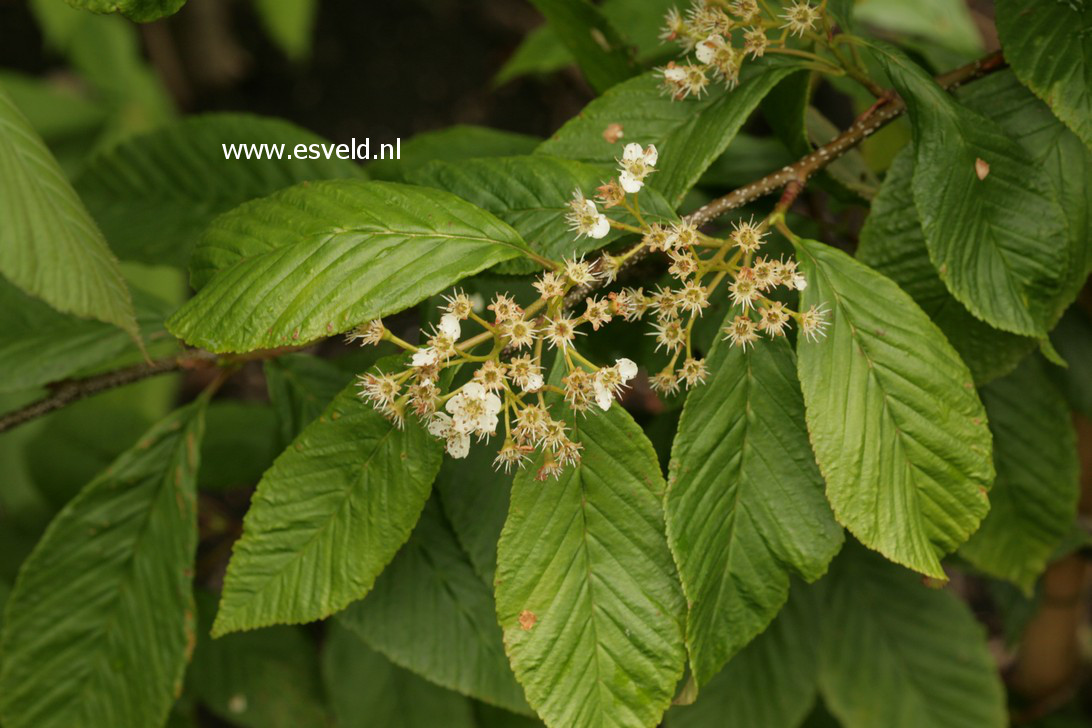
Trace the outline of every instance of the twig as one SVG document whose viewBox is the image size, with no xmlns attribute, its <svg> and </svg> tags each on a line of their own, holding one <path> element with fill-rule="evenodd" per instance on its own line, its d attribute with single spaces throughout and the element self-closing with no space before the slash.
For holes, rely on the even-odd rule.
<svg viewBox="0 0 1092 728">
<path fill-rule="evenodd" d="M 892 92 L 887 91 L 847 129 L 835 138 L 794 163 L 710 202 L 686 216 L 684 220 L 700 227 L 725 213 L 778 190 L 793 182 L 803 185 L 813 175 L 859 144 L 870 135 L 906 111 L 905 103 Z M 999 50 L 974 62 L 936 77 L 937 84 L 947 90 L 952 90 L 963 84 L 1002 69 L 1006 64 Z M 572 308 L 594 290 L 603 285 L 599 280 L 574 288 L 566 295 L 565 308 Z M 646 256 L 649 252 L 646 247 L 629 257 L 619 271 L 627 269 Z"/>
<path fill-rule="evenodd" d="M 286 352 L 297 350 L 301 347 L 283 347 L 278 349 L 261 350 L 241 355 L 220 356 L 203 350 L 189 350 L 182 353 L 104 373 L 77 379 L 67 380 L 51 385 L 51 394 L 14 411 L 0 416 L 0 434 L 6 431 L 80 400 L 108 390 L 170 372 L 234 366 L 250 361 L 272 358 Z"/>
</svg>

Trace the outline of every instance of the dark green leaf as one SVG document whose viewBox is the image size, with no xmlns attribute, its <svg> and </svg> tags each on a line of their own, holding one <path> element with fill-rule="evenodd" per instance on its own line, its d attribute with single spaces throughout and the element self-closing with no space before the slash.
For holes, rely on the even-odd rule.
<svg viewBox="0 0 1092 728">
<path fill-rule="evenodd" d="M 323 674 L 339 728 L 372 728 L 383 726 L 406 728 L 476 728 L 471 702 L 465 697 L 438 687 L 393 664 L 382 655 L 370 649 L 346 627 L 333 622 L 326 640 L 323 655 Z"/>
<path fill-rule="evenodd" d="M 428 503 L 412 536 L 378 580 L 367 598 L 349 607 L 338 619 L 394 662 L 442 686 L 511 710 L 529 712 L 522 690 L 516 682 L 505 655 L 491 590 L 475 571 L 440 508 L 438 501 Z"/>
<path fill-rule="evenodd" d="M 303 343 L 349 330 L 358 323 L 400 311 L 470 275 L 525 253 L 527 248 L 517 232 L 488 213 L 444 191 L 392 183 L 343 180 L 300 185 L 245 204 L 215 220 L 194 252 L 191 281 L 201 291 L 168 321 L 168 329 L 189 343 L 215 352 L 242 351 Z"/>
<path fill-rule="evenodd" d="M 496 581 L 497 610 L 509 657 L 530 703 L 549 726 L 656 726 L 672 698 L 685 661 L 683 642 L 683 599 L 663 531 L 662 499 L 664 486 L 653 449 L 629 415 L 618 406 L 575 422 L 574 437 L 584 446 L 582 463 L 561 475 L 560 481 L 536 482 L 532 466 L 514 478 L 509 515 L 499 542 Z"/>
<path fill-rule="evenodd" d="M 223 594 L 213 633 L 217 635 L 281 623 L 298 623 L 324 618 L 367 594 L 377 577 L 409 536 L 427 498 L 441 459 L 438 443 L 411 417 L 400 430 L 358 399 L 353 387 L 346 388 L 328 407 L 321 417 L 309 425 L 263 476 L 244 521 L 243 537 L 235 544 L 224 582 Z"/>
<path fill-rule="evenodd" d="M 116 325 L 136 339 L 139 335 L 131 297 L 117 261 L 95 223 L 45 145 L 0 87 L 0 177 L 4 180 L 0 196 L 0 273 L 16 286 L 32 296 L 42 299 L 58 310 Z"/>
<path fill-rule="evenodd" d="M 1055 114 L 1079 136 L 1088 147 L 1092 148 L 1092 45 L 1088 37 L 1092 30 L 1092 5 L 1086 0 L 998 0 L 996 4 L 997 28 L 1007 60 L 1021 81 L 1052 108 Z"/>
<path fill-rule="evenodd" d="M 712 379 L 688 395 L 673 448 L 666 507 L 668 540 L 677 563 L 689 606 L 687 638 L 693 673 L 699 684 L 707 683 L 733 654 L 766 628 L 788 598 L 790 573 L 796 572 L 812 582 L 821 576 L 844 539 L 823 494 L 823 482 L 810 447 L 792 349 L 784 340 L 762 343 L 746 352 L 718 338 L 707 358 Z"/>
<path fill-rule="evenodd" d="M 958 103 L 928 76 L 925 71 L 890 46 L 875 45 L 875 54 L 908 104 L 915 135 L 914 196 L 930 256 L 947 288 L 969 311 L 994 326 L 1018 334 L 1041 337 L 1046 333 L 1053 315 L 1053 302 L 1066 272 L 1066 222 L 1046 174 L 1023 147 L 1006 134 L 999 125 Z"/>
<path fill-rule="evenodd" d="M 954 594 L 926 587 L 917 576 L 857 546 L 848 546 L 832 565 L 830 577 L 823 582 L 825 596 L 821 650 L 820 689 L 825 703 L 845 728 L 968 728 L 1000 728 L 1008 724 L 1003 687 L 985 640 L 984 629 L 976 623 L 969 610 Z"/>
<path fill-rule="evenodd" d="M 785 606 L 768 628 L 741 651 L 702 689 L 694 705 L 673 707 L 668 713 L 664 724 L 669 728 L 797 728 L 815 702 L 818 689 L 819 644 L 816 635 L 820 623 L 819 606 L 814 589 L 807 589 L 797 581 Z"/>
<path fill-rule="evenodd" d="M 22 568 L 8 604 L 2 640 L 3 663 L 0 672 L 0 717 L 8 727 L 149 726 L 162 724 L 181 686 L 184 668 L 193 644 L 195 625 L 191 587 L 193 560 L 197 543 L 195 483 L 205 400 L 180 409 L 150 429 L 138 443 L 89 484 L 56 517 Z"/>
<path fill-rule="evenodd" d="M 976 382 L 982 383 L 1010 372 L 1036 345 L 1037 340 L 995 329 L 975 317 L 949 293 L 930 260 L 911 190 L 914 159 L 912 150 L 907 148 L 897 156 L 890 168 L 861 231 L 857 258 L 893 280 L 908 293 L 942 331 L 970 369 Z"/>
<path fill-rule="evenodd" d="M 620 236 L 614 229 L 604 238 L 577 237 L 565 219 L 574 190 L 578 189 L 589 198 L 602 180 L 598 167 L 569 160 L 540 155 L 519 157 L 500 157 L 428 164 L 412 176 L 413 182 L 446 190 L 486 210 L 514 228 L 532 249 L 544 256 L 556 260 L 598 249 Z M 654 189 L 642 193 L 640 201 L 647 221 L 669 221 L 675 218 L 673 209 Z M 524 259 L 516 259 L 499 264 L 497 271 L 504 273 L 530 273 L 542 268 L 536 262 Z M 631 215 L 614 213 L 612 218 L 637 225 Z"/>
<path fill-rule="evenodd" d="M 222 490 L 239 487 L 253 486 L 258 483 L 263 473 L 273 462 L 278 452 L 278 421 L 273 409 L 268 404 L 230 400 L 212 402 L 207 413 L 207 424 L 202 453 L 202 464 L 198 485 L 201 490 Z"/>
<path fill-rule="evenodd" d="M 1015 372 L 986 386 L 981 390 L 995 444 L 996 481 L 991 491 L 991 509 L 980 528 L 960 550 L 960 554 L 977 567 L 994 576 L 1010 580 L 1028 592 L 1075 521 L 1080 488 L 1076 438 L 1067 404 L 1045 373 L 1043 363 L 1036 357 L 1029 357 Z"/>
<path fill-rule="evenodd" d="M 318 417 L 329 404 L 351 381 L 351 375 L 341 370 L 330 362 L 308 354 L 289 354 L 266 362 L 264 369 L 270 399 L 278 418 L 282 443 L 286 445 L 297 437 L 309 423 Z"/>
<path fill-rule="evenodd" d="M 703 173 L 728 146 L 750 114 L 773 87 L 790 73 L 799 70 L 799 64 L 782 58 L 769 57 L 745 66 L 739 87 L 731 91 L 716 87 L 700 100 L 675 101 L 661 92 L 659 75 L 650 72 L 620 84 L 594 101 L 538 148 L 537 152 L 598 164 L 609 175 L 625 143 L 655 144 L 660 152 L 657 170 L 649 179 L 650 185 L 661 192 L 670 203 L 677 206 Z M 613 145 L 604 138 L 605 128 L 614 123 L 622 125 L 625 137 Z"/>
<path fill-rule="evenodd" d="M 1051 336 L 1051 340 L 1069 366 L 1063 370 L 1055 369 L 1050 371 L 1059 382 L 1071 408 L 1082 413 L 1085 417 L 1092 418 L 1092 321 L 1080 308 L 1074 307 L 1063 318 Z"/>
<path fill-rule="evenodd" d="M 218 215 L 245 202 L 304 181 L 365 176 L 361 168 L 352 161 L 336 159 L 273 158 L 225 159 L 225 147 L 254 143 L 282 146 L 289 155 L 296 144 L 324 145 L 332 150 L 335 145 L 304 129 L 281 120 L 243 114 L 225 113 L 192 117 L 127 140 L 92 157 L 74 184 L 120 257 L 155 264 L 185 265 L 202 230 Z"/>
<path fill-rule="evenodd" d="M 632 76 L 638 70 L 632 61 L 631 54 L 620 34 L 595 5 L 586 0 L 530 0 L 545 17 L 560 40 L 572 54 L 589 82 L 599 93 Z"/>
<path fill-rule="evenodd" d="M 828 336 L 817 341 L 798 341 L 798 366 L 811 440 L 836 518 L 864 543 L 894 561 L 936 578 L 946 578 L 938 559 L 966 540 L 977 529 L 988 508 L 987 491 L 993 479 L 991 440 L 983 407 L 974 390 L 971 374 L 941 333 L 909 296 L 888 279 L 837 250 L 813 241 L 799 240 L 797 253 L 809 284 L 801 296 L 803 307 L 828 306 L 831 323 Z"/>
<path fill-rule="evenodd" d="M 406 181 L 411 173 L 428 163 L 435 161 L 456 161 L 474 158 L 530 154 L 542 140 L 532 136 L 472 125 L 455 125 L 441 130 L 419 134 L 402 143 L 400 160 L 377 160 L 367 166 L 367 170 L 374 179 L 397 181 Z"/>
<path fill-rule="evenodd" d="M 261 21 L 270 37 L 291 60 L 302 60 L 311 54 L 312 35 L 319 4 L 317 0 L 257 0 L 255 8 Z"/>
<path fill-rule="evenodd" d="M 141 23 L 154 21 L 175 14 L 185 4 L 186 0 L 65 0 L 70 6 L 97 13 L 120 13 L 130 20 Z"/>
<path fill-rule="evenodd" d="M 217 715 L 235 724 L 252 728 L 300 728 L 304 726 L 319 728 L 330 723 L 319 673 L 319 661 L 316 646 L 303 629 L 293 626 L 279 626 L 213 640 L 207 638 L 216 610 L 217 597 L 209 593 L 197 592 L 200 632 L 192 663 L 187 674 L 187 691 Z"/>
</svg>

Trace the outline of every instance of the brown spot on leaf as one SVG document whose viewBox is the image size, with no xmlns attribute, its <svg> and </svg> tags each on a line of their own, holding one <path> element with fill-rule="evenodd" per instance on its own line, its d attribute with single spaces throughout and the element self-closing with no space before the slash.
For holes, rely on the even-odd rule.
<svg viewBox="0 0 1092 728">
<path fill-rule="evenodd" d="M 618 123 L 610 123 L 604 130 L 602 134 L 605 141 L 610 144 L 614 144 L 620 139 L 624 137 L 624 132 L 622 124 Z"/>
<path fill-rule="evenodd" d="M 519 616 L 519 623 L 522 630 L 529 631 L 533 628 L 537 621 L 537 617 L 531 610 L 523 610 Z"/>
<path fill-rule="evenodd" d="M 979 180 L 984 180 L 990 172 L 990 164 L 980 158 L 976 158 L 975 165 L 975 171 Z"/>
</svg>

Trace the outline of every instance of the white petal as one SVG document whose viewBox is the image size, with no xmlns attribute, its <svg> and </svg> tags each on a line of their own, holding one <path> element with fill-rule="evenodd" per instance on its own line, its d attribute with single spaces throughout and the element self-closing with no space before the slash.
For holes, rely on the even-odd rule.
<svg viewBox="0 0 1092 728">
<path fill-rule="evenodd" d="M 619 181 L 625 192 L 631 194 L 639 192 L 643 185 L 643 181 L 638 179 L 627 171 L 622 171 L 619 176 Z"/>
<path fill-rule="evenodd" d="M 450 436 L 447 440 L 446 449 L 451 458 L 460 459 L 464 458 L 468 455 L 470 447 L 470 439 L 469 435 L 463 434 L 457 434 Z"/>
<path fill-rule="evenodd" d="M 646 149 L 644 153 L 644 161 L 649 166 L 655 166 L 658 159 L 658 151 L 655 145 L 650 144 Z"/>
<path fill-rule="evenodd" d="M 419 350 L 412 355 L 412 365 L 417 367 L 435 364 L 437 360 L 437 352 L 431 348 L 425 348 Z"/>
<path fill-rule="evenodd" d="M 588 233 L 588 236 L 594 239 L 600 239 L 604 237 L 609 233 L 610 229 L 609 219 L 605 216 L 607 215 L 599 214 L 595 224 Z"/>
<path fill-rule="evenodd" d="M 473 381 L 466 384 L 462 389 L 462 394 L 470 399 L 482 399 L 486 396 L 486 391 L 483 385 L 478 382 Z"/>
<path fill-rule="evenodd" d="M 485 411 L 491 415 L 494 415 L 499 412 L 502 406 L 502 401 L 496 394 L 488 393 L 485 398 Z"/>
<path fill-rule="evenodd" d="M 605 411 L 609 409 L 613 402 L 613 398 L 610 392 L 605 389 L 601 389 L 597 387 L 596 390 L 596 403 L 601 409 Z"/>
<path fill-rule="evenodd" d="M 627 358 L 621 358 L 616 360 L 616 365 L 623 381 L 627 382 L 635 377 L 638 371 L 637 365 L 631 360 Z"/>
<path fill-rule="evenodd" d="M 666 80 L 676 82 L 681 82 L 685 80 L 686 76 L 686 71 L 681 67 L 675 66 L 663 69 L 663 75 Z"/>
<path fill-rule="evenodd" d="M 463 410 L 465 400 L 461 392 L 448 399 L 445 405 L 445 409 L 452 414 L 460 414 Z"/>
<path fill-rule="evenodd" d="M 540 389 L 544 383 L 544 379 L 542 375 L 537 373 L 528 376 L 526 382 L 527 386 L 522 389 L 527 392 L 534 392 Z"/>
<path fill-rule="evenodd" d="M 594 201 L 589 199 L 585 199 L 585 207 L 586 211 L 590 214 L 594 214 L 598 213 L 596 205 Z"/>
<path fill-rule="evenodd" d="M 805 277 L 801 275 L 795 275 L 792 280 L 793 285 L 796 289 L 801 291 L 805 289 L 807 285 L 807 281 Z"/>
<path fill-rule="evenodd" d="M 450 416 L 441 413 L 434 414 L 427 427 L 428 432 L 435 437 L 442 438 L 446 438 L 452 427 L 452 420 Z"/>
<path fill-rule="evenodd" d="M 476 313 L 481 314 L 485 309 L 485 302 L 483 296 L 479 293 L 472 293 L 469 297 L 471 301 L 472 310 Z"/>
<path fill-rule="evenodd" d="M 461 326 L 458 317 L 451 313 L 447 313 L 442 316 L 440 320 L 438 330 L 443 334 L 453 340 L 458 340 L 461 334 Z"/>
<path fill-rule="evenodd" d="M 715 57 L 717 46 L 717 36 L 711 36 L 698 44 L 695 50 L 695 56 L 700 63 L 707 64 L 711 63 Z"/>
<path fill-rule="evenodd" d="M 623 161 L 634 161 L 641 158 L 643 154 L 643 151 L 639 143 L 629 143 L 624 147 L 623 156 Z"/>
</svg>

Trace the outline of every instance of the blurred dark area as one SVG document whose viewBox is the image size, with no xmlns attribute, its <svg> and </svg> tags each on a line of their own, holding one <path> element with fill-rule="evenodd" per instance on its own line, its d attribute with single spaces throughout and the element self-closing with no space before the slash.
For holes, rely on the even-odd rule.
<svg viewBox="0 0 1092 728">
<path fill-rule="evenodd" d="M 591 92 L 575 70 L 544 77 L 519 79 L 494 89 L 492 78 L 526 34 L 542 20 L 525 0 L 405 0 L 389 3 L 326 0 L 318 5 L 310 58 L 289 60 L 262 28 L 252 3 L 220 0 L 191 0 L 177 15 L 139 28 L 145 53 L 181 113 L 245 111 L 288 119 L 335 141 L 358 137 L 405 137 L 455 124 L 477 124 L 542 136 L 552 132 L 591 98 Z M 38 24 L 26 1 L 0 1 L 0 68 L 36 75 L 50 74 L 66 67 L 64 59 L 46 49 Z"/>
</svg>

